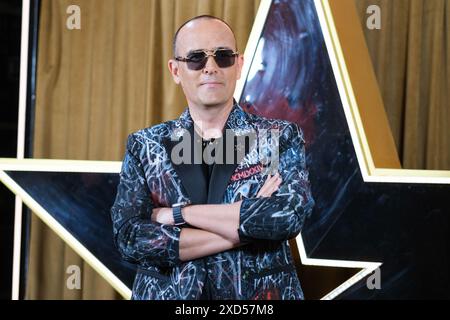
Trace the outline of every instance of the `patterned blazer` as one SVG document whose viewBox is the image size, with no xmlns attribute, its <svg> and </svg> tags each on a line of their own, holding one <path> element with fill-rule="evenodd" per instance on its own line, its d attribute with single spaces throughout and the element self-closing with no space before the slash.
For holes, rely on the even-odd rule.
<svg viewBox="0 0 450 320">
<path fill-rule="evenodd" d="M 255 139 L 248 139 L 243 152 L 234 162 L 214 166 L 207 191 L 200 165 L 174 162 L 170 155 L 177 142 L 172 136 L 180 136 L 180 132 L 193 132 L 193 121 L 187 108 L 178 119 L 138 131 L 129 135 L 115 202 L 111 210 L 115 243 L 123 258 L 137 264 L 137 272 L 132 290 L 132 299 L 172 300 L 197 299 L 303 299 L 303 294 L 292 258 L 288 240 L 297 236 L 315 204 L 311 195 L 305 159 L 304 140 L 301 129 L 294 123 L 281 120 L 273 120 L 247 113 L 235 103 L 225 126 L 234 134 L 233 141 L 247 134 L 254 134 Z M 243 245 L 231 250 L 189 261 L 180 261 L 179 256 L 179 243 L 181 228 L 177 226 L 161 224 L 151 221 L 152 208 L 169 207 L 173 204 L 187 201 L 193 204 L 222 203 L 232 203 L 242 200 L 238 233 Z M 278 190 L 269 197 L 256 197 L 270 168 L 275 168 L 281 174 L 282 182 Z M 235 142 L 235 153 L 243 148 Z"/>
</svg>

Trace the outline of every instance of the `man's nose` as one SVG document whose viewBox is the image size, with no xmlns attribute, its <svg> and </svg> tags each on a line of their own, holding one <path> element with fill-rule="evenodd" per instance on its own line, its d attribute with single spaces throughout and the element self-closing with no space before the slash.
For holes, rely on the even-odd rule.
<svg viewBox="0 0 450 320">
<path fill-rule="evenodd" d="M 207 61 L 204 68 L 203 67 L 203 72 L 208 74 L 211 73 L 217 73 L 219 67 L 218 66 L 213 56 L 208 56 L 207 59 Z"/>
</svg>

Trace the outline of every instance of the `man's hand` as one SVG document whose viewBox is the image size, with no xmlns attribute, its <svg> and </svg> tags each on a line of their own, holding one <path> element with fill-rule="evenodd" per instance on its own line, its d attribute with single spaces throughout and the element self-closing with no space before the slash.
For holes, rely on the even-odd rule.
<svg viewBox="0 0 450 320">
<path fill-rule="evenodd" d="M 257 194 L 257 197 L 270 197 L 274 192 L 278 190 L 278 188 L 282 181 L 282 179 L 278 172 L 273 176 L 269 175 L 268 176 L 264 184 Z"/>
<path fill-rule="evenodd" d="M 162 207 L 160 208 L 154 208 L 152 211 L 151 219 L 153 222 L 157 222 L 163 224 L 167 224 L 174 225 L 174 221 L 173 217 L 172 208 L 168 207 Z"/>
</svg>

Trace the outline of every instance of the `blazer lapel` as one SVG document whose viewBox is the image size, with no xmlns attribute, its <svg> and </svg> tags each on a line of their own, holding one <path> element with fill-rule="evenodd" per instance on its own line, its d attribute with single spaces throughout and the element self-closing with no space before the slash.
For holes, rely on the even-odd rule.
<svg viewBox="0 0 450 320">
<path fill-rule="evenodd" d="M 184 140 L 173 140 L 169 137 L 165 137 L 162 141 L 166 149 L 175 171 L 176 171 L 182 183 L 182 184 L 188 195 L 192 204 L 205 204 L 207 200 L 206 194 L 207 188 L 205 177 L 202 170 L 201 164 L 195 164 L 192 158 L 190 163 L 181 162 L 180 164 L 174 163 L 171 155 L 174 147 L 179 143 L 189 143 L 183 139 L 191 139 L 190 143 L 192 156 L 194 155 L 194 139 L 199 136 L 193 133 L 193 126 L 189 126 L 188 130 L 184 130 L 184 135 L 180 138 Z M 200 146 L 200 152 L 201 150 L 201 144 Z"/>
<path fill-rule="evenodd" d="M 182 162 L 179 164 L 174 163 L 171 155 L 173 149 L 181 140 L 173 140 L 169 137 L 162 138 L 162 141 L 166 149 L 175 171 L 176 171 L 190 199 L 193 204 L 218 204 L 222 203 L 224 194 L 232 175 L 241 161 L 248 153 L 250 148 L 249 144 L 245 144 L 244 149 L 238 149 L 244 147 L 237 145 L 237 137 L 254 132 L 254 129 L 248 121 L 248 116 L 236 102 L 227 120 L 222 138 L 224 141 L 223 145 L 225 152 L 224 156 L 226 156 L 226 146 L 227 140 L 231 139 L 233 144 L 234 160 L 232 163 L 225 163 L 225 157 L 223 164 L 215 164 L 212 171 L 209 183 L 209 188 L 207 193 L 207 185 L 201 164 L 194 164 L 194 162 L 186 163 Z M 200 139 L 194 129 L 193 121 L 187 107 L 180 117 L 175 123 L 173 130 L 185 129 L 181 139 L 191 139 L 191 154 L 194 155 L 194 145 L 197 138 Z M 201 140 L 199 145 L 201 153 Z"/>
<path fill-rule="evenodd" d="M 237 144 L 238 140 L 236 139 L 241 135 L 245 135 L 255 131 L 247 120 L 247 115 L 236 103 L 227 120 L 223 134 L 224 144 L 223 142 L 224 156 L 223 164 L 215 164 L 212 171 L 209 184 L 208 197 L 208 204 L 218 204 L 222 203 L 223 197 L 232 175 L 241 161 L 249 153 L 250 145 L 246 140 L 245 145 L 241 146 Z M 232 143 L 233 147 L 232 149 L 234 153 L 233 157 L 234 161 L 233 163 L 226 163 L 226 147 L 227 143 Z M 243 153 L 237 151 L 244 146 Z"/>
<path fill-rule="evenodd" d="M 227 187 L 231 176 L 237 167 L 239 162 L 235 160 L 233 163 L 226 163 L 225 160 L 223 164 L 214 164 L 211 175 L 209 183 L 208 197 L 207 202 L 209 204 L 218 204 L 222 203 L 222 199 L 225 191 Z"/>
</svg>

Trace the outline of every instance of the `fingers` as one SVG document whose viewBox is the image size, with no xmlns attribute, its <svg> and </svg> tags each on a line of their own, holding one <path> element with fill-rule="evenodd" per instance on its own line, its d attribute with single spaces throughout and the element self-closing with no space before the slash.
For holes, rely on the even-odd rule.
<svg viewBox="0 0 450 320">
<path fill-rule="evenodd" d="M 276 191 L 277 191 L 282 181 L 281 176 L 277 173 L 278 174 L 274 175 L 272 184 L 271 185 L 266 196 L 270 196 Z"/>
<path fill-rule="evenodd" d="M 277 172 L 274 176 L 268 175 L 268 176 L 263 186 L 260 190 L 257 195 L 257 197 L 267 197 L 271 196 L 274 192 L 278 190 L 278 188 L 282 181 L 281 176 Z"/>
<path fill-rule="evenodd" d="M 261 196 L 266 197 L 267 197 L 271 196 L 273 192 L 275 192 L 278 188 L 281 182 L 281 178 L 277 175 L 275 175 L 273 176 L 268 178 L 265 183 L 261 191 Z"/>
<path fill-rule="evenodd" d="M 264 184 L 259 191 L 257 195 L 257 197 L 259 197 L 265 195 L 265 193 L 268 188 L 268 183 L 270 182 L 271 176 L 272 175 L 268 175 Z"/>
</svg>

